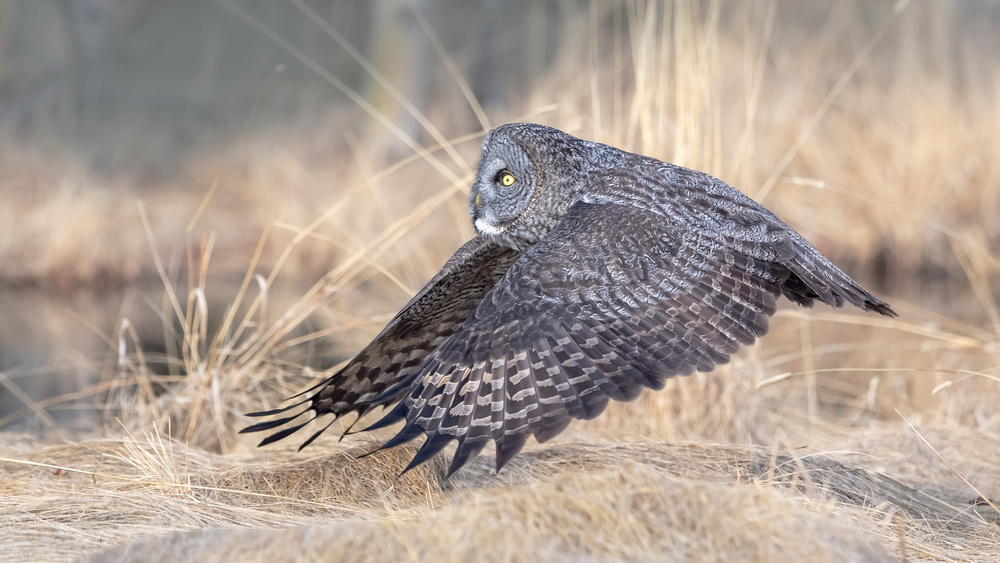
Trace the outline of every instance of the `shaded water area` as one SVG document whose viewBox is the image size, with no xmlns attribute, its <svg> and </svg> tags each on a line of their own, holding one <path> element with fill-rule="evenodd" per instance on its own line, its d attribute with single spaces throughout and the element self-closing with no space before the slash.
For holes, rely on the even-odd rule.
<svg viewBox="0 0 1000 563">
<path fill-rule="evenodd" d="M 51 417 L 32 415 L 33 403 L 65 393 L 86 389 L 99 381 L 102 374 L 113 368 L 115 360 L 112 344 L 104 339 L 115 333 L 124 299 L 123 294 L 78 290 L 58 293 L 39 289 L 0 290 L 0 307 L 5 321 L 0 324 L 0 372 L 3 376 L 3 388 L 0 392 L 0 420 L 7 423 L 1 427 L 38 431 L 53 421 L 62 426 L 92 427 L 97 417 L 93 397 L 69 402 L 58 408 L 46 409 Z"/>
</svg>

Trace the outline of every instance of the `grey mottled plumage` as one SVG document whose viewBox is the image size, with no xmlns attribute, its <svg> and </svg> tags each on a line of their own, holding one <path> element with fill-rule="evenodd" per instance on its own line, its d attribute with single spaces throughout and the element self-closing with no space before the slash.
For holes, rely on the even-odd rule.
<svg viewBox="0 0 1000 563">
<path fill-rule="evenodd" d="M 601 413 L 609 400 L 632 401 L 644 388 L 661 389 L 668 377 L 710 370 L 766 332 L 780 294 L 805 307 L 817 300 L 837 308 L 846 303 L 887 316 L 896 316 L 890 307 L 867 292 L 769 211 L 723 182 L 708 175 L 532 124 L 507 124 L 487 134 L 478 171 L 470 196 L 470 211 L 478 236 L 462 246 L 444 267 L 348 365 L 322 383 L 301 403 L 259 415 L 275 414 L 306 404 L 298 415 L 253 425 L 243 432 L 264 430 L 286 425 L 308 411 L 336 418 L 353 411 L 361 416 L 377 406 L 394 406 L 369 430 L 404 421 L 401 431 L 382 447 L 392 447 L 423 435 L 427 438 L 408 468 L 425 461 L 453 440 L 459 443 L 448 472 L 454 472 L 490 441 L 495 442 L 498 471 L 532 436 L 542 442 L 561 432 L 573 418 L 590 419 Z M 269 435 L 261 445 L 286 437 L 309 421 Z"/>
</svg>

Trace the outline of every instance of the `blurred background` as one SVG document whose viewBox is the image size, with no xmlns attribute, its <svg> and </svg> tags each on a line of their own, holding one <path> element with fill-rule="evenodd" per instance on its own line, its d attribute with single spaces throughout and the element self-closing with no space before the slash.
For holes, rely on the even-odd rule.
<svg viewBox="0 0 1000 563">
<path fill-rule="evenodd" d="M 183 437 L 212 449 L 235 449 L 240 413 L 272 403 L 360 349 L 472 232 L 464 202 L 484 131 L 506 121 L 533 121 L 713 174 L 765 204 L 844 269 L 902 313 L 898 321 L 877 320 L 852 311 L 781 309 L 763 342 L 714 374 L 689 377 L 589 425 L 594 431 L 752 441 L 824 427 L 852 428 L 910 416 L 940 424 L 996 429 L 1000 362 L 1000 158 L 1000 1 L 631 1 L 287 0 L 0 0 L 0 428 L 68 436 L 97 429 L 116 418 L 139 425 L 166 418 Z"/>
</svg>

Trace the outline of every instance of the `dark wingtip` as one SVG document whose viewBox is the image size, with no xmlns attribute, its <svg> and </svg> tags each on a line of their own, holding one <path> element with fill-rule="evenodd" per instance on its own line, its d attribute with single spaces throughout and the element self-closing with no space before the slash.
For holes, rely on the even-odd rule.
<svg viewBox="0 0 1000 563">
<path fill-rule="evenodd" d="M 266 411 L 262 411 L 250 413 L 246 413 L 245 416 L 252 417 L 261 417 L 270 416 L 283 413 L 309 402 L 312 398 L 311 397 L 307 399 L 291 405 Z"/>
<path fill-rule="evenodd" d="M 890 318 L 895 318 L 899 316 L 887 303 L 876 300 L 866 300 L 864 303 L 864 309 L 867 311 L 874 312 Z"/>
<path fill-rule="evenodd" d="M 481 440 L 465 442 L 460 441 L 459 445 L 449 466 L 445 478 L 448 479 L 462 467 L 465 465 L 470 458 L 478 454 L 485 446 L 487 440 Z"/>
<path fill-rule="evenodd" d="M 565 415 L 557 417 L 543 418 L 543 424 L 534 433 L 534 437 L 538 443 L 543 443 L 551 439 L 565 430 L 572 421 L 571 416 Z"/>
<path fill-rule="evenodd" d="M 333 374 L 335 375 L 325 378 L 321 379 L 318 383 L 298 393 L 287 398 L 286 400 L 290 400 L 299 397 L 317 389 L 325 386 L 330 383 L 337 374 Z M 311 396 L 306 399 L 306 401 L 311 400 L 315 396 Z M 341 372 L 337 372 L 338 374 Z"/>
<path fill-rule="evenodd" d="M 392 438 L 383 444 L 379 449 L 382 450 L 391 448 L 408 442 L 416 438 L 425 431 L 415 424 L 407 424 Z"/>
<path fill-rule="evenodd" d="M 295 426 L 284 429 L 267 437 L 258 444 L 258 447 L 262 447 L 282 439 L 296 432 L 313 420 L 311 419 L 303 423 Z"/>
<path fill-rule="evenodd" d="M 426 461 L 442 450 L 447 444 L 455 438 L 451 435 L 437 433 L 430 436 L 427 439 L 404 470 L 397 477 L 397 479 L 412 469 L 418 466 Z"/>
<path fill-rule="evenodd" d="M 496 471 L 499 472 L 523 447 L 527 440 L 527 435 L 513 435 L 511 436 L 506 436 L 502 439 L 496 442 Z"/>
<path fill-rule="evenodd" d="M 310 411 L 307 408 L 306 410 L 295 415 L 279 419 L 257 423 L 242 429 L 238 432 L 241 434 L 268 430 L 287 423 Z"/>
<path fill-rule="evenodd" d="M 407 425 L 397 434 L 391 439 L 377 448 L 357 456 L 357 459 L 367 457 L 377 452 L 397 446 L 412 440 L 425 431 L 416 425 Z"/>
<path fill-rule="evenodd" d="M 406 415 L 408 410 L 405 404 L 405 401 L 401 401 L 380 419 L 372 424 L 357 432 L 367 432 L 373 430 L 384 428 L 406 418 Z"/>
<path fill-rule="evenodd" d="M 373 406 L 386 405 L 394 401 L 409 388 L 412 383 L 416 378 L 416 372 L 389 386 L 367 403 Z"/>
<path fill-rule="evenodd" d="M 315 440 L 331 426 L 339 417 L 335 416 L 331 421 L 315 433 L 303 443 L 299 446 L 298 451 L 300 451 L 309 445 Z"/>
</svg>

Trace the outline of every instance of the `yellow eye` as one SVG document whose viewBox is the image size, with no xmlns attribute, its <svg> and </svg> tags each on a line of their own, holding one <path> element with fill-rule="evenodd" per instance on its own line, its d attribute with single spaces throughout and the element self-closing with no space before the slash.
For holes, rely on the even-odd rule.
<svg viewBox="0 0 1000 563">
<path fill-rule="evenodd" d="M 505 186 L 511 186 L 516 180 L 514 176 L 509 172 L 503 171 L 505 172 L 501 172 L 499 179 L 501 185 Z"/>
</svg>

